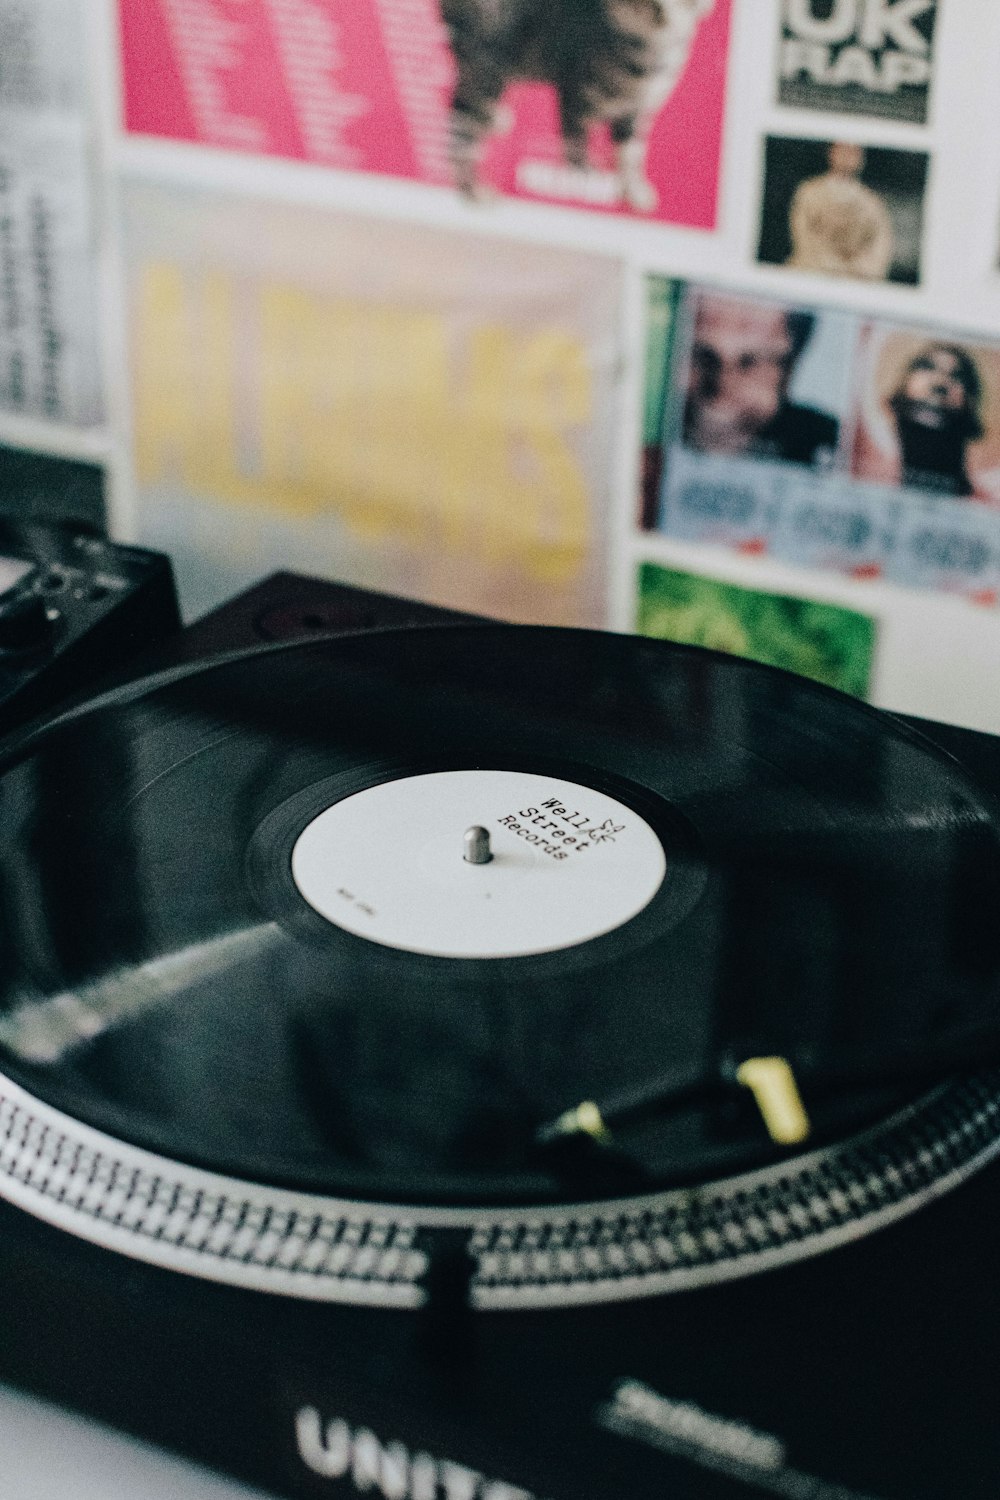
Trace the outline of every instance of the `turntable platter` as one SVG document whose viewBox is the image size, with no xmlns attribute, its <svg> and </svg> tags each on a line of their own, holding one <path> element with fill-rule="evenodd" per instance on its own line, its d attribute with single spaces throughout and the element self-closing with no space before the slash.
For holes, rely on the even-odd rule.
<svg viewBox="0 0 1000 1500">
<path fill-rule="evenodd" d="M 122 1174 L 171 1170 L 179 1191 L 233 1205 L 234 1183 L 286 1222 L 322 1199 L 349 1221 L 379 1222 L 404 1259 L 426 1224 L 467 1225 L 483 1253 L 498 1254 L 505 1223 L 519 1246 L 525 1224 L 604 1223 L 627 1201 L 631 1243 L 647 1246 L 627 1273 L 673 1274 L 695 1211 L 703 1261 L 780 1252 L 838 1228 L 808 1206 L 868 1182 L 862 1211 L 878 1219 L 963 1173 L 993 1148 L 995 1101 L 989 1080 L 945 1081 L 1000 1049 L 1000 942 L 991 916 L 1000 895 L 996 810 L 955 762 L 881 714 L 788 675 L 706 653 L 598 633 L 479 626 L 401 631 L 255 651 L 123 689 L 59 720 L 10 753 L 2 772 L 0 1043 L 8 1109 L 57 1135 L 75 1121 L 103 1160 L 114 1142 Z M 803 1097 L 813 1133 L 792 1151 L 771 1139 L 740 1065 L 777 1057 Z M 544 1148 L 547 1126 L 593 1100 L 612 1143 L 563 1152 Z M 733 1204 L 746 1192 L 786 1195 L 772 1211 L 785 1226 L 732 1240 Z M 873 1130 L 895 1175 L 922 1143 L 929 1162 L 897 1190 L 869 1165 Z M 483 828 L 488 857 L 469 861 L 467 835 Z M 977 1127 L 956 1135 L 957 1090 Z"/>
</svg>

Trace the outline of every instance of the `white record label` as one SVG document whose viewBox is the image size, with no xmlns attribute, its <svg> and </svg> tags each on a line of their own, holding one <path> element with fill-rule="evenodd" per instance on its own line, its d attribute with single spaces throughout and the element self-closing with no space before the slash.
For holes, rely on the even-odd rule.
<svg viewBox="0 0 1000 1500">
<path fill-rule="evenodd" d="M 547 776 L 515 771 L 474 769 L 428 773 L 386 782 L 337 801 L 308 824 L 294 844 L 291 863 L 293 879 L 305 900 L 331 923 L 384 945 L 411 952 L 454 958 L 502 958 L 549 952 L 579 944 L 617 928 L 640 912 L 658 892 L 667 871 L 663 846 L 653 829 L 636 812 L 593 788 Z M 465 860 L 467 830 L 485 828 L 493 858 L 475 865 Z"/>
</svg>

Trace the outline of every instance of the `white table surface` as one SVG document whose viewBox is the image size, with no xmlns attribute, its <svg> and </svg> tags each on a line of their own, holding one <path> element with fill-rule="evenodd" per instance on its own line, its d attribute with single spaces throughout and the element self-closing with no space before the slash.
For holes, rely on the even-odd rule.
<svg viewBox="0 0 1000 1500">
<path fill-rule="evenodd" d="M 0 1495 L 3 1500 L 269 1500 L 263 1492 L 217 1475 L 163 1451 L 0 1384 Z"/>
</svg>

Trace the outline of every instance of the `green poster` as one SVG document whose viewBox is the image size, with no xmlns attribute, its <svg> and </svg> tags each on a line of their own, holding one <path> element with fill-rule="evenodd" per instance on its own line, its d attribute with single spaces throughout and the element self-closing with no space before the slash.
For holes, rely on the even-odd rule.
<svg viewBox="0 0 1000 1500">
<path fill-rule="evenodd" d="M 639 524 L 644 529 L 652 529 L 657 523 L 663 467 L 663 434 L 677 306 L 682 284 L 664 277 L 653 275 L 646 278 L 646 332 L 642 456 L 639 502 Z"/>
<path fill-rule="evenodd" d="M 661 276 L 651 275 L 646 278 L 646 353 L 644 395 L 644 443 L 648 448 L 661 444 L 675 313 L 680 287 L 680 283 Z"/>
<path fill-rule="evenodd" d="M 637 627 L 641 634 L 714 649 L 789 670 L 862 698 L 868 695 L 876 638 L 876 623 L 872 618 L 844 607 L 796 597 L 763 592 L 646 563 L 640 566 Z"/>
</svg>

